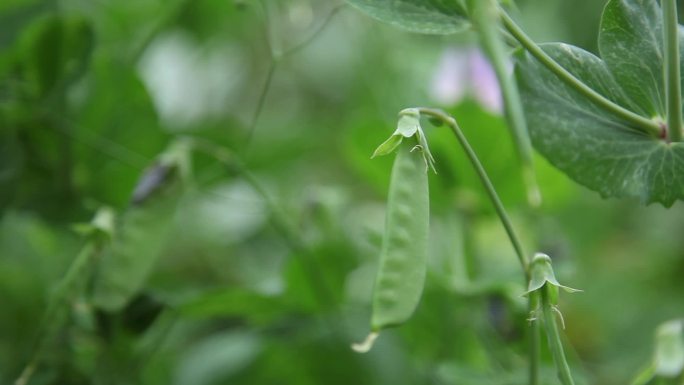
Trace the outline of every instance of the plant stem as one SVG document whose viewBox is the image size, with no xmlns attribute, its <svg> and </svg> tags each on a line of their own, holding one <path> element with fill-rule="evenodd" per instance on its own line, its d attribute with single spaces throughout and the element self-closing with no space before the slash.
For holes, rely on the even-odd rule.
<svg viewBox="0 0 684 385">
<path fill-rule="evenodd" d="M 499 197 L 478 157 L 470 145 L 455 119 L 444 112 L 440 110 L 428 108 L 418 108 L 420 113 L 437 119 L 449 126 L 467 155 L 479 177 L 495 209 L 515 251 L 525 276 L 525 282 L 529 282 L 530 278 L 529 265 L 525 252 Z M 530 331 L 531 335 L 529 343 L 530 358 L 529 379 L 529 385 L 539 385 L 539 373 L 540 351 L 539 347 L 540 333 L 540 329 L 538 323 L 533 323 Z M 529 304 L 530 312 L 536 308 L 538 302 L 530 298 Z"/>
<path fill-rule="evenodd" d="M 133 66 L 138 63 L 145 52 L 150 45 L 159 35 L 162 32 L 174 23 L 179 17 L 183 15 L 185 9 L 191 2 L 191 0 L 182 0 L 171 7 L 169 11 L 161 16 L 158 20 L 152 27 L 150 31 L 145 35 L 141 41 L 133 45 L 134 48 L 128 57 L 130 62 Z"/>
<path fill-rule="evenodd" d="M 574 385 L 571 372 L 564 352 L 553 309 L 550 298 L 549 289 L 549 285 L 548 283 L 541 289 L 543 319 L 547 335 L 548 342 L 557 368 L 557 375 L 563 385 Z"/>
<path fill-rule="evenodd" d="M 273 78 L 281 59 L 295 54 L 312 43 L 327 26 L 334 16 L 344 7 L 346 3 L 342 3 L 333 8 L 316 30 L 303 40 L 282 52 L 277 52 L 273 47 L 273 43 L 271 40 L 273 32 L 269 21 L 267 4 L 262 1 L 260 4 L 264 13 L 266 42 L 268 46 L 270 62 L 266 77 L 260 92 L 256 107 L 249 125 L 247 134 L 243 148 L 243 155 L 247 152 L 252 142 L 259 118 L 261 115 Z"/>
<path fill-rule="evenodd" d="M 299 259 L 303 269 L 311 280 L 311 289 L 318 304 L 322 309 L 335 303 L 335 295 L 324 278 L 320 266 L 317 262 L 314 254 L 301 237 L 298 230 L 291 223 L 287 214 L 283 212 L 264 187 L 258 180 L 244 165 L 234 152 L 206 140 L 198 138 L 191 138 L 194 148 L 203 152 L 212 157 L 231 170 L 239 174 L 255 191 L 261 198 L 271 215 L 270 220 L 271 224 Z M 336 330 L 333 326 L 330 330 Z"/>
<path fill-rule="evenodd" d="M 646 134 L 657 137 L 661 137 L 662 128 L 655 122 L 632 112 L 606 98 L 585 84 L 558 63 L 546 53 L 528 36 L 524 32 L 502 8 L 500 12 L 502 23 L 515 39 L 543 65 L 568 85 L 602 108 L 612 113 L 618 117 L 632 124 L 637 129 Z"/>
<path fill-rule="evenodd" d="M 533 208 L 538 208 L 541 204 L 541 197 L 534 168 L 532 147 L 517 84 L 507 68 L 507 61 L 508 55 L 499 30 L 500 18 L 495 1 L 490 1 L 475 0 L 470 3 L 472 18 L 478 30 L 482 45 L 491 62 L 500 85 L 505 108 L 505 112 L 509 125 L 512 129 L 522 167 L 523 179 L 526 188 L 528 204 Z M 529 336 L 529 364 L 528 385 L 539 385 L 540 343 L 540 328 L 538 323 L 534 322 L 530 325 Z M 530 313 L 535 309 L 536 305 L 535 301 L 530 300 L 528 304 Z"/>
<path fill-rule="evenodd" d="M 529 281 L 528 260 L 527 262 L 526 254 L 501 201 L 487 174 L 477 156 L 459 127 L 455 119 L 441 110 L 422 107 L 418 109 L 421 114 L 435 118 L 443 122 L 450 127 L 471 162 L 481 181 L 503 225 L 511 243 L 515 251 L 521 266 L 525 274 L 526 281 Z"/>
<path fill-rule="evenodd" d="M 87 242 L 68 268 L 66 273 L 57 286 L 54 293 L 49 301 L 40 324 L 35 344 L 32 349 L 29 361 L 15 381 L 14 385 L 23 385 L 28 384 L 33 374 L 40 363 L 45 353 L 47 346 L 54 338 L 59 329 L 64 325 L 68 309 L 67 302 L 74 294 L 75 287 L 78 282 L 78 278 L 82 276 L 84 271 L 100 250 L 101 246 L 98 241 L 92 240 Z"/>
<path fill-rule="evenodd" d="M 500 86 L 507 120 L 511 128 L 522 167 L 523 178 L 527 193 L 528 202 L 533 208 L 541 205 L 541 197 L 534 169 L 532 148 L 517 85 L 510 73 L 507 64 L 508 55 L 498 30 L 499 18 L 496 4 L 491 0 L 476 0 L 471 3 L 471 17 L 477 28 L 485 52 L 491 62 Z"/>
<path fill-rule="evenodd" d="M 326 28 L 328 24 L 336 14 L 346 6 L 346 3 L 340 3 L 331 10 L 325 18 L 319 25 L 316 30 L 303 40 L 302 41 L 287 49 L 279 56 L 282 58 L 293 55 L 310 44 L 313 40 L 317 38 L 320 33 Z"/>
<path fill-rule="evenodd" d="M 679 48 L 677 10 L 676 0 L 662 0 L 661 4 L 664 24 L 663 28 L 665 49 L 664 56 L 664 74 L 667 105 L 667 116 L 668 138 L 669 142 L 680 142 L 682 139 L 682 116 L 681 93 L 680 57 Z"/>
<path fill-rule="evenodd" d="M 529 385 L 539 385 L 539 368 L 541 359 L 540 354 L 540 335 L 541 331 L 539 322 L 532 321 L 530 326 L 529 350 L 529 360 L 530 364 L 529 369 Z M 528 302 L 528 314 L 532 314 L 536 309 L 536 301 L 533 301 L 531 297 Z M 530 293 L 534 295 L 535 293 Z"/>
<path fill-rule="evenodd" d="M 277 66 L 278 62 L 276 59 L 272 58 L 268 69 L 267 74 L 259 94 L 257 105 L 253 113 L 252 119 L 250 121 L 246 139 L 245 140 L 244 149 L 245 153 L 249 148 L 251 144 L 258 121 L 263 109 Z"/>
</svg>

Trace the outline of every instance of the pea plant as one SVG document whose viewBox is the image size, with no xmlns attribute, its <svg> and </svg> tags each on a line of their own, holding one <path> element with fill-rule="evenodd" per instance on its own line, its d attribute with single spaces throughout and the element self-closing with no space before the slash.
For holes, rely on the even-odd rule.
<svg viewBox="0 0 684 385">
<path fill-rule="evenodd" d="M 99 0 L 0 0 L 0 379 L 2 384 L 194 384 L 434 384 L 438 385 L 583 384 L 684 385 L 684 322 L 681 318 L 682 262 L 679 212 L 684 195 L 684 149 L 682 143 L 682 29 L 675 0 L 604 0 L 596 54 L 566 43 L 535 43 L 518 6 L 560 9 L 575 7 L 574 1 L 514 0 Z M 451 54 L 472 41 L 462 83 L 479 101 L 427 101 L 425 76 L 434 75 L 435 47 Z M 480 83 L 497 84 L 502 103 L 495 108 L 482 101 L 493 92 Z M 473 74 L 481 69 L 492 70 L 486 83 Z M 576 1 L 595 8 L 596 0 Z"/>
<path fill-rule="evenodd" d="M 532 146 L 553 165 L 572 179 L 607 198 L 634 198 L 645 204 L 658 203 L 666 207 L 684 198 L 684 148 L 682 144 L 681 47 L 682 32 L 677 20 L 677 3 L 673 0 L 609 0 L 602 15 L 598 42 L 600 57 L 565 43 L 536 44 L 509 14 L 508 3 L 491 0 L 457 0 L 448 2 L 427 0 L 348 0 L 352 6 L 376 19 L 417 33 L 434 34 L 456 34 L 472 29 L 478 34 L 481 46 L 491 62 L 502 89 L 506 118 L 516 145 L 530 209 L 535 210 L 541 199 L 534 171 Z M 515 251 L 528 289 L 524 294 L 528 301 L 529 321 L 529 385 L 539 384 L 540 325 L 544 328 L 560 384 L 575 384 L 561 334 L 566 325 L 558 305 L 559 290 L 571 293 L 580 291 L 558 283 L 552 267 L 552 258 L 543 253 L 528 254 L 523 245 L 482 165 L 457 123 L 457 119 L 439 110 L 423 107 L 401 110 L 397 130 L 375 150 L 374 157 L 397 151 L 392 170 L 387 207 L 385 231 L 374 290 L 370 333 L 364 342 L 352 345 L 354 350 L 364 353 L 371 349 L 381 330 L 405 323 L 418 305 L 425 279 L 429 225 L 428 180 L 425 173 L 439 169 L 430 152 L 426 135 L 420 124 L 421 117 L 428 118 L 438 126 L 445 125 L 453 132 L 480 178 Z M 640 384 L 654 382 L 682 384 L 681 322 L 674 321 L 660 327 L 656 360 L 634 382 Z M 506 67 L 510 59 L 516 64 L 513 76 Z M 509 54 L 506 44 L 513 45 L 513 54 Z"/>
</svg>

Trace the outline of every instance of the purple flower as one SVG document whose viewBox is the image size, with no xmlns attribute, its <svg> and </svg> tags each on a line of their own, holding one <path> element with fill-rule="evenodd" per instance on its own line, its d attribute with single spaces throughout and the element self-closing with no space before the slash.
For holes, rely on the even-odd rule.
<svg viewBox="0 0 684 385">
<path fill-rule="evenodd" d="M 491 65 L 479 49 L 471 48 L 457 48 L 449 47 L 443 53 L 433 77 L 430 92 L 431 97 L 439 104 L 447 106 L 456 104 L 469 94 L 475 98 L 483 107 L 493 113 L 501 113 L 503 105 L 498 81 Z"/>
</svg>

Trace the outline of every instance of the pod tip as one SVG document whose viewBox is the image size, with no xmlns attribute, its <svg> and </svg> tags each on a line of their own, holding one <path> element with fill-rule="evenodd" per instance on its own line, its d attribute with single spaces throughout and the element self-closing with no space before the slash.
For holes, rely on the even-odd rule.
<svg viewBox="0 0 684 385">
<path fill-rule="evenodd" d="M 365 340 L 359 343 L 355 343 L 351 345 L 352 350 L 358 353 L 366 353 L 371 350 L 374 344 L 376 339 L 378 338 L 379 334 L 378 332 L 370 332 Z"/>
</svg>

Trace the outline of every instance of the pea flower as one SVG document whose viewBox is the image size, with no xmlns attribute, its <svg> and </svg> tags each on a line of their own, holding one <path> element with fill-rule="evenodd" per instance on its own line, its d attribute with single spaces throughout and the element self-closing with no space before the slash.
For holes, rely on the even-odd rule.
<svg viewBox="0 0 684 385">
<path fill-rule="evenodd" d="M 462 49 L 451 47 L 444 51 L 433 76 L 430 92 L 431 97 L 438 103 L 447 106 L 456 104 L 469 94 L 481 105 L 490 112 L 497 114 L 501 114 L 503 105 L 499 83 L 490 63 L 479 49 L 472 48 Z"/>
</svg>

